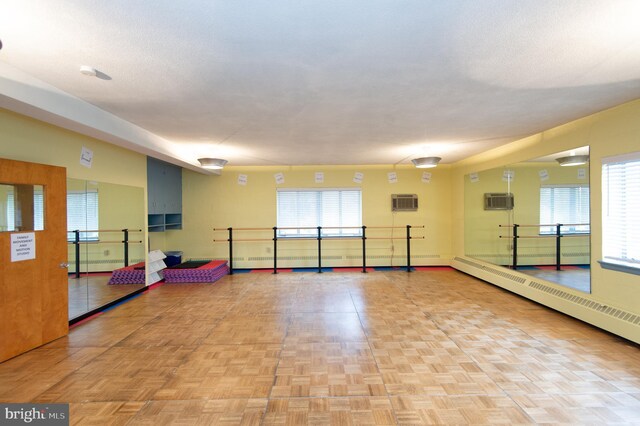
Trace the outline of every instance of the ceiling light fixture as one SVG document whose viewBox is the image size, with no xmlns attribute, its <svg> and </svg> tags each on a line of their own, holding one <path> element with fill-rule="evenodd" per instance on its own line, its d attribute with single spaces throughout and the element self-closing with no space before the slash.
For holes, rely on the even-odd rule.
<svg viewBox="0 0 640 426">
<path fill-rule="evenodd" d="M 441 159 L 440 157 L 421 157 L 423 158 L 419 158 L 411 160 L 417 169 L 418 168 L 432 168 L 437 166 Z"/>
<path fill-rule="evenodd" d="M 199 161 L 202 168 L 215 170 L 219 170 L 223 168 L 228 161 L 223 159 L 213 158 L 199 158 L 198 161 Z"/>
<path fill-rule="evenodd" d="M 97 70 L 91 66 L 83 65 L 80 67 L 80 73 L 87 76 L 94 77 L 97 75 Z"/>
<path fill-rule="evenodd" d="M 562 157 L 556 159 L 560 166 L 574 166 L 586 164 L 589 160 L 589 155 L 575 155 Z"/>
</svg>

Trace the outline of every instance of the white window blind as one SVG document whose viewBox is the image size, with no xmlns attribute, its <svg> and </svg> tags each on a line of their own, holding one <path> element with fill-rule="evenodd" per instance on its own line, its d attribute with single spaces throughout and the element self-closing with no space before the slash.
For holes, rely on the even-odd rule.
<svg viewBox="0 0 640 426">
<path fill-rule="evenodd" d="M 34 190 L 34 230 L 38 231 L 40 230 L 44 230 L 44 199 L 42 189 L 38 190 Z M 16 231 L 15 214 L 15 201 L 13 192 L 9 192 L 7 195 L 7 204 L 6 208 L 7 226 L 8 231 Z"/>
<path fill-rule="evenodd" d="M 361 191 L 352 189 L 327 189 L 313 190 L 299 189 L 293 190 L 287 189 L 277 191 L 277 228 L 296 228 L 305 227 L 314 228 L 318 226 L 327 227 L 362 227 Z M 352 228 L 346 229 L 323 229 L 322 236 L 326 237 L 335 236 L 361 236 L 361 229 Z M 279 229 L 278 236 L 317 236 L 317 229 Z"/>
<path fill-rule="evenodd" d="M 91 230 L 99 230 L 98 209 L 98 192 L 94 191 L 86 192 L 82 191 L 76 192 L 71 191 L 67 193 L 67 228 L 69 232 L 76 230 L 84 231 Z M 98 240 L 98 232 L 80 232 L 80 240 Z M 74 240 L 73 233 L 68 233 L 68 240 Z"/>
<path fill-rule="evenodd" d="M 633 267 L 640 268 L 640 152 L 620 159 L 603 160 L 602 173 L 603 184 L 602 188 L 603 202 L 603 258 L 604 262 L 623 263 Z"/>
<path fill-rule="evenodd" d="M 561 230 L 563 234 L 584 233 L 588 233 L 590 217 L 589 210 L 589 186 L 585 185 L 545 185 L 540 188 L 540 224 L 564 224 L 570 226 L 563 226 Z M 556 234 L 556 226 L 543 226 L 539 228 L 541 234 Z"/>
</svg>

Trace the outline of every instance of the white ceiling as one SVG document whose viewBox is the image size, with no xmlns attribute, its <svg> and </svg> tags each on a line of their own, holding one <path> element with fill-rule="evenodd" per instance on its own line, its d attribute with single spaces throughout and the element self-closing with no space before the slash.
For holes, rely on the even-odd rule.
<svg viewBox="0 0 640 426">
<path fill-rule="evenodd" d="M 448 164 L 474 154 L 633 99 L 640 98 L 640 1 L 634 0 L 258 0 L 63 0 L 2 0 L 0 11 L 0 61 L 169 141 L 170 154 L 192 164 L 201 156 L 227 158 L 230 165 L 386 164 L 409 163 L 412 158 L 437 154 Z M 99 78 L 86 77 L 78 72 L 82 64 L 97 68 Z"/>
</svg>

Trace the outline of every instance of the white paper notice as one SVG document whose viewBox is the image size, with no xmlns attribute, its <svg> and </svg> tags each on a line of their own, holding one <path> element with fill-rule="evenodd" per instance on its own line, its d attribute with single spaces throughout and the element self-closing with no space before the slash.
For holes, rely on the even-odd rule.
<svg viewBox="0 0 640 426">
<path fill-rule="evenodd" d="M 246 186 L 248 181 L 248 176 L 244 174 L 239 174 L 238 177 L 238 181 L 237 181 L 239 185 Z"/>
<path fill-rule="evenodd" d="M 541 181 L 545 181 L 549 179 L 549 175 L 547 170 L 545 169 L 543 169 L 538 172 Z"/>
<path fill-rule="evenodd" d="M 471 173 L 469 176 L 470 180 L 472 183 L 476 183 L 480 181 L 479 174 L 477 173 Z"/>
<path fill-rule="evenodd" d="M 285 180 L 284 178 L 284 174 L 282 173 L 278 173 L 274 175 L 275 180 L 276 184 L 284 184 Z"/>
<path fill-rule="evenodd" d="M 322 172 L 316 172 L 315 175 L 315 183 L 323 183 L 324 181 L 324 173 Z"/>
<path fill-rule="evenodd" d="M 397 173 L 395 172 L 389 172 L 388 175 L 388 182 L 391 184 L 397 183 L 398 179 L 397 178 Z"/>
<path fill-rule="evenodd" d="M 355 172 L 353 180 L 354 183 L 358 183 L 358 184 L 362 183 L 364 175 L 360 172 Z"/>
<path fill-rule="evenodd" d="M 503 174 L 502 181 L 508 182 L 512 182 L 514 179 L 515 175 L 515 171 L 511 170 L 504 170 Z"/>
<path fill-rule="evenodd" d="M 35 233 L 31 232 L 32 233 L 27 233 L 11 234 L 11 262 L 21 261 L 35 259 L 36 255 Z"/>
<path fill-rule="evenodd" d="M 587 175 L 586 173 L 586 169 L 584 168 L 579 168 L 577 171 L 577 178 L 580 179 L 586 179 Z"/>
<path fill-rule="evenodd" d="M 422 177 L 422 179 L 421 179 L 423 183 L 430 183 L 432 175 L 430 172 L 423 172 Z"/>
<path fill-rule="evenodd" d="M 80 164 L 88 168 L 91 168 L 92 164 L 93 155 L 93 151 L 90 149 L 83 146 L 81 152 L 80 160 Z"/>
</svg>

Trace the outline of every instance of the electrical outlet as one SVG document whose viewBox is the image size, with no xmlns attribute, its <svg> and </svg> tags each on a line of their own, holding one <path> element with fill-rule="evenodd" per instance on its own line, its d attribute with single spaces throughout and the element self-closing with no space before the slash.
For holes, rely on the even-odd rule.
<svg viewBox="0 0 640 426">
<path fill-rule="evenodd" d="M 110 250 L 106 249 L 105 251 L 104 249 L 104 253 L 103 251 L 104 256 L 109 256 L 110 254 Z"/>
<path fill-rule="evenodd" d="M 266 247 L 266 253 L 269 254 L 271 253 L 271 247 Z"/>
</svg>

